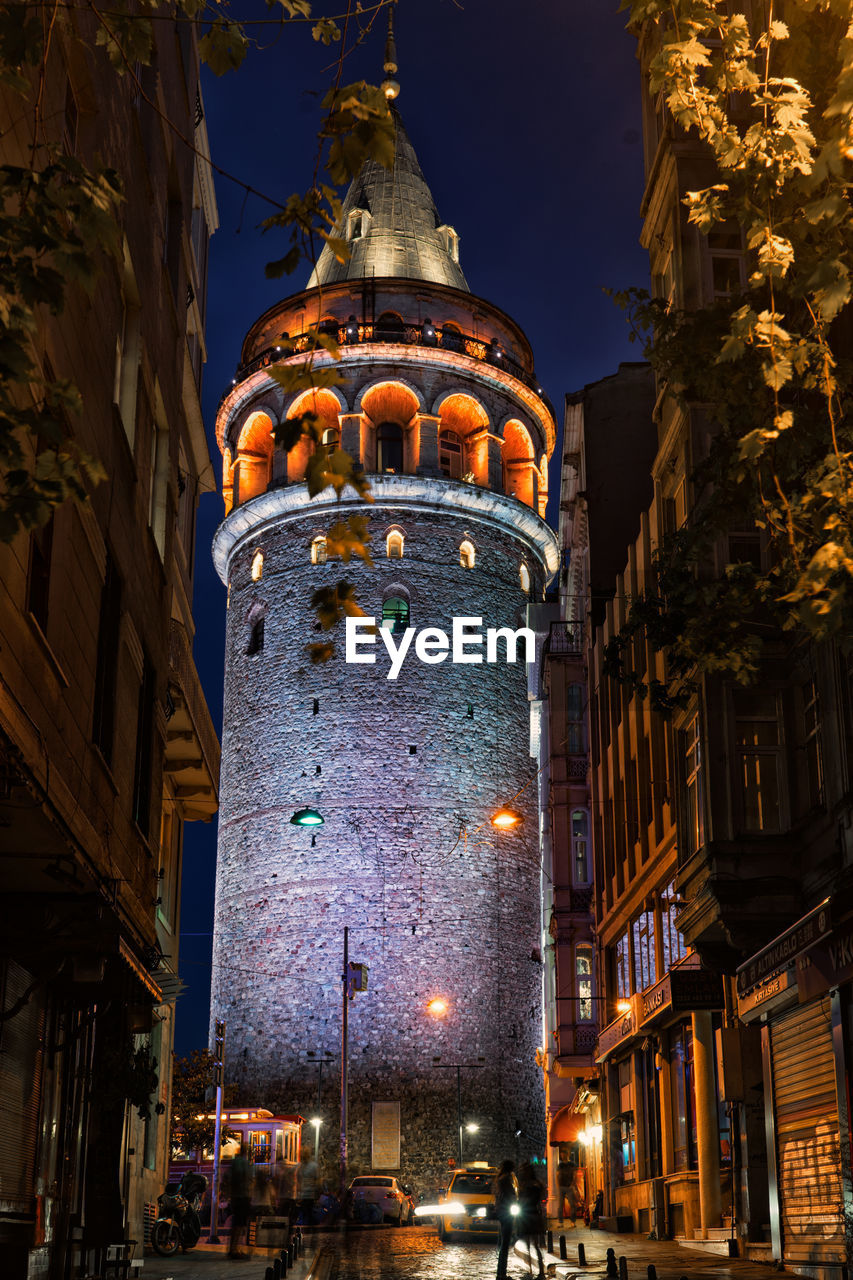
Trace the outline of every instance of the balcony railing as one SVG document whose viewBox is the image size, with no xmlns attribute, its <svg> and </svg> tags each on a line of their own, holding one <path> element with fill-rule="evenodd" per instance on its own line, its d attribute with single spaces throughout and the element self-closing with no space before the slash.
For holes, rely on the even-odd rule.
<svg viewBox="0 0 853 1280">
<path fill-rule="evenodd" d="M 557 1029 L 557 1050 L 560 1057 L 591 1055 L 598 1040 L 598 1024 L 590 1022 L 569 1024 L 561 1023 Z"/>
<path fill-rule="evenodd" d="M 550 624 L 549 635 L 546 642 L 546 651 L 547 655 L 573 658 L 581 661 L 583 656 L 579 626 L 565 621 L 557 621 Z"/>
<path fill-rule="evenodd" d="M 425 323 L 402 322 L 396 325 L 351 322 L 320 324 L 319 332 L 333 338 L 340 348 L 376 343 L 420 346 L 451 351 L 504 369 L 539 395 L 554 413 L 535 376 L 509 355 L 504 347 L 494 340 L 488 341 L 448 326 L 443 327 Z M 314 345 L 313 333 L 303 333 L 294 336 L 284 333 L 281 343 L 267 348 L 250 361 L 239 367 L 231 384 L 223 394 L 223 398 L 238 384 L 256 372 L 278 361 L 307 352 Z"/>
</svg>

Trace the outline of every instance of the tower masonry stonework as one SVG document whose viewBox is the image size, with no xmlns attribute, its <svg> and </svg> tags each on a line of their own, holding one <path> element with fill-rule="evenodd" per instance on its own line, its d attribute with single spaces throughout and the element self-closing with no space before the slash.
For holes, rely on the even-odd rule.
<svg viewBox="0 0 853 1280">
<path fill-rule="evenodd" d="M 395 679 L 380 635 L 361 646 L 376 662 L 346 662 L 343 635 L 330 662 L 313 665 L 305 646 L 317 638 L 312 593 L 347 578 L 363 610 L 400 642 L 406 628 L 452 631 L 454 618 L 482 619 L 481 628 L 519 628 L 558 567 L 556 539 L 542 518 L 555 428 L 523 332 L 498 308 L 470 294 L 458 261 L 458 236 L 440 221 L 399 118 L 395 169 L 389 173 L 368 162 L 346 196 L 343 231 L 355 244 L 348 265 L 321 256 L 309 287 L 261 316 L 245 341 L 240 369 L 218 412 L 227 515 L 213 542 L 215 564 L 229 592 L 211 1019 L 228 1023 L 228 1080 L 238 1086 L 240 1101 L 320 1118 L 323 1173 L 334 1183 L 339 1152 L 344 944 L 369 973 L 367 990 L 348 1002 L 348 1173 L 394 1172 L 421 1193 L 441 1185 L 450 1159 L 459 1159 L 459 1121 L 479 1129 L 462 1135 L 464 1159 L 497 1160 L 544 1150 L 544 1104 L 536 1057 L 542 1036 L 540 877 L 535 767 L 531 757 L 525 646 L 511 663 L 501 641 L 496 662 L 485 662 L 485 646 L 467 645 L 472 662 L 423 662 L 411 648 Z M 288 454 L 274 446 L 273 427 L 309 408 L 319 417 L 326 443 L 339 444 L 362 464 L 371 486 L 370 504 L 348 489 L 337 502 L 330 490 L 310 498 L 303 476 L 311 445 L 306 437 Z M 312 324 L 336 336 L 340 386 L 287 398 L 268 373 L 272 362 L 296 359 Z M 354 513 L 367 518 L 372 563 L 335 561 L 325 550 L 331 526 Z M 507 802 L 522 818 L 513 831 L 498 831 L 489 820 Z M 309 829 L 290 820 L 305 805 L 322 814 L 323 824 Z"/>
</svg>

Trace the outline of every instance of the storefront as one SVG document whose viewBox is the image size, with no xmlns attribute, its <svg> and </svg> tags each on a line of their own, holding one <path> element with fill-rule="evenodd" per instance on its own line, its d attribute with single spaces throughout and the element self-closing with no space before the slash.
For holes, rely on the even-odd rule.
<svg viewBox="0 0 853 1280">
<path fill-rule="evenodd" d="M 598 1061 L 606 1064 L 605 1159 L 610 1211 L 620 1229 L 651 1233 L 657 1238 L 693 1237 L 721 1224 L 723 1208 L 730 1198 L 729 1143 L 725 1108 L 721 1104 L 716 1080 L 714 1034 L 723 1004 L 722 981 L 714 972 L 697 967 L 693 957 L 690 963 L 672 968 L 660 981 L 632 998 L 629 1010 L 601 1032 Z"/>
<path fill-rule="evenodd" d="M 744 1023 L 761 1023 L 768 1155 L 770 1223 L 773 1256 L 791 1271 L 821 1277 L 840 1277 L 850 1261 L 844 1203 L 850 1204 L 849 1066 L 851 1059 L 851 988 L 853 981 L 853 917 L 847 912 L 836 925 L 832 922 L 839 905 L 827 899 L 749 960 L 738 972 L 738 1011 Z"/>
</svg>

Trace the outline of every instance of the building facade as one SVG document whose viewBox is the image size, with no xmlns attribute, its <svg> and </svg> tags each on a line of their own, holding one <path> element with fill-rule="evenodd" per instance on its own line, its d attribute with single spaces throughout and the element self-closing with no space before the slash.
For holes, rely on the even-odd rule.
<svg viewBox="0 0 853 1280">
<path fill-rule="evenodd" d="M 457 233 L 440 220 L 399 117 L 393 171 L 368 161 L 348 192 L 342 217 L 351 257 L 339 265 L 325 249 L 307 289 L 262 315 L 245 339 L 240 369 L 220 407 L 217 427 L 224 458 L 226 517 L 213 542 L 216 568 L 229 587 L 222 813 L 218 863 L 211 1018 L 228 1022 L 228 1076 L 248 1105 L 258 1098 L 312 1116 L 317 1108 L 317 1054 L 332 1060 L 319 1101 L 324 1172 L 335 1183 L 339 1144 L 343 957 L 368 966 L 368 989 L 348 1004 L 348 1170 L 397 1170 L 420 1191 L 440 1186 L 450 1161 L 539 1152 L 544 1144 L 541 1074 L 534 1059 L 541 1040 L 539 863 L 535 769 L 530 759 L 527 669 L 524 660 L 487 662 L 475 642 L 462 663 L 410 652 L 394 679 L 379 636 L 362 646 L 360 663 L 345 661 L 343 636 L 330 663 L 312 666 L 305 644 L 316 637 L 311 594 L 346 577 L 364 611 L 397 639 L 407 628 L 452 630 L 456 617 L 473 627 L 517 627 L 558 566 L 555 537 L 542 520 L 556 423 L 536 381 L 530 347 L 518 326 L 496 306 L 471 295 L 459 264 Z M 367 472 L 373 500 L 369 505 L 352 493 L 309 497 L 304 479 L 308 437 L 288 453 L 275 446 L 271 428 L 308 408 L 319 416 L 325 442 L 341 445 Z M 313 324 L 332 334 L 340 345 L 339 386 L 297 396 L 285 396 L 267 370 L 287 340 L 298 355 Z M 326 538 L 339 519 L 356 513 L 368 519 L 372 563 L 339 564 L 327 553 Z M 496 831 L 489 819 L 503 802 L 524 817 L 513 832 Z M 289 821 L 304 806 L 315 807 L 325 822 L 309 830 Z"/>
<path fill-rule="evenodd" d="M 102 1275 L 108 1257 L 141 1256 L 145 1230 L 167 1177 L 167 1116 L 177 974 L 182 827 L 186 820 L 208 820 L 216 810 L 219 748 L 192 659 L 192 575 L 195 512 L 200 494 L 215 487 L 199 406 L 208 238 L 217 224 L 192 27 L 155 23 L 155 60 L 138 81 L 117 77 L 95 42 L 95 20 L 70 10 L 54 27 L 40 91 L 42 129 L 31 152 L 32 117 L 15 98 L 3 97 L 2 160 L 41 168 L 50 145 L 90 166 L 98 154 L 119 172 L 126 197 L 120 208 L 120 250 L 116 260 L 104 255 L 92 294 L 68 285 L 64 312 L 37 315 L 34 356 L 46 380 L 69 379 L 80 390 L 84 412 L 66 425 L 75 442 L 107 472 L 83 503 L 64 502 L 41 527 L 0 545 L 0 763 L 0 876 L 4 913 L 0 952 L 0 1111 L 4 1136 L 0 1167 L 0 1245 L 4 1277 Z M 196 153 L 176 141 L 159 111 L 195 142 Z M 26 442 L 33 468 L 38 446 Z"/>
</svg>

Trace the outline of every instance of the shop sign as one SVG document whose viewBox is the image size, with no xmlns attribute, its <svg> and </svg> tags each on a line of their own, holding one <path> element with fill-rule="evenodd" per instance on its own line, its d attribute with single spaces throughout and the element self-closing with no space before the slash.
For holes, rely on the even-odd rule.
<svg viewBox="0 0 853 1280">
<path fill-rule="evenodd" d="M 618 1044 L 635 1033 L 637 1022 L 635 1016 L 634 1007 L 632 1009 L 604 1028 L 599 1034 L 598 1049 L 596 1061 L 601 1062 Z"/>
<path fill-rule="evenodd" d="M 786 992 L 793 986 L 796 980 L 796 974 L 793 964 L 786 969 L 776 973 L 743 995 L 738 994 L 738 1013 L 740 1017 L 761 1008 Z"/>
<path fill-rule="evenodd" d="M 811 950 L 797 959 L 797 979 L 800 1004 L 825 993 L 832 988 L 853 980 L 853 920 Z"/>
<path fill-rule="evenodd" d="M 710 970 L 698 968 L 680 968 L 673 971 L 670 975 L 672 982 L 672 1011 L 682 1011 L 720 1009 L 724 1004 L 722 976 Z"/>
<path fill-rule="evenodd" d="M 663 1012 L 668 1011 L 672 1003 L 671 973 L 667 973 L 657 984 L 642 994 L 641 998 L 642 1018 L 642 1025 L 657 1018 Z"/>
<path fill-rule="evenodd" d="M 829 933 L 831 926 L 828 898 L 817 907 L 780 935 L 743 965 L 737 972 L 738 995 L 744 994 L 772 974 L 784 968 L 799 955 L 813 946 Z"/>
</svg>

